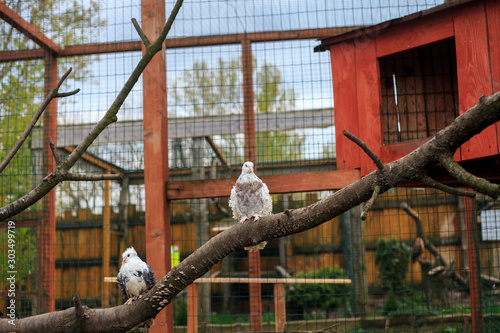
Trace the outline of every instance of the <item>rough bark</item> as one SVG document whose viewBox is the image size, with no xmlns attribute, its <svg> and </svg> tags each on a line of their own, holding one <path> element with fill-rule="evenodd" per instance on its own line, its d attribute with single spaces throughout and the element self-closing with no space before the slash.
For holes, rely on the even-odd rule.
<svg viewBox="0 0 500 333">
<path fill-rule="evenodd" d="M 458 147 L 490 125 L 500 120 L 500 91 L 492 96 L 481 98 L 478 104 L 459 117 L 449 126 L 441 131 L 433 138 L 403 158 L 387 164 L 328 197 L 308 206 L 261 218 L 257 221 L 247 221 L 234 226 L 212 238 L 168 273 L 143 297 L 132 304 L 103 309 L 90 309 L 82 307 L 86 316 L 77 315 L 83 310 L 75 311 L 74 307 L 66 310 L 15 320 L 15 327 L 5 319 L 0 319 L 0 332 L 18 331 L 25 332 L 125 332 L 141 322 L 156 316 L 163 307 L 171 302 L 177 294 L 229 254 L 246 246 L 255 245 L 263 241 L 295 234 L 318 226 L 370 199 L 375 185 L 379 186 L 380 194 L 409 179 L 415 179 L 437 164 L 443 154 L 453 154 Z M 488 192 L 496 198 L 500 193 L 498 184 L 488 184 Z"/>
</svg>

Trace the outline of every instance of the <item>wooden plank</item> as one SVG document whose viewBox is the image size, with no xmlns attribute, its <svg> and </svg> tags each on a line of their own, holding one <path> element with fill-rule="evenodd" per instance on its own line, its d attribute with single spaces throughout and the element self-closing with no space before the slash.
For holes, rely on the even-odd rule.
<svg viewBox="0 0 500 333">
<path fill-rule="evenodd" d="M 386 145 L 382 146 L 380 152 L 380 158 L 386 163 L 388 163 L 403 157 L 411 152 L 430 139 L 431 138 L 423 138 L 425 139 L 413 140 L 408 142 L 396 144 Z"/>
<path fill-rule="evenodd" d="M 189 117 L 181 118 L 170 118 L 168 122 L 168 138 L 186 138 L 244 133 L 244 116 L 240 113 L 220 116 Z M 291 110 L 286 112 L 266 113 L 255 115 L 255 132 L 282 131 L 305 128 L 326 128 L 334 125 L 334 111 L 331 107 L 322 109 L 302 110 Z M 143 127 L 143 121 L 125 121 L 113 123 L 104 130 L 96 140 L 94 144 L 116 143 L 136 141 L 142 141 L 144 136 Z M 58 125 L 58 139 L 57 146 L 61 148 L 78 145 L 95 124 Z M 32 148 L 42 148 L 42 143 L 40 137 L 41 128 L 35 127 L 33 133 Z M 206 126 L 207 122 L 211 126 Z"/>
<path fill-rule="evenodd" d="M 334 112 L 336 127 L 336 141 L 337 167 L 340 169 L 352 169 L 360 167 L 360 152 L 357 148 L 357 146 L 343 135 L 342 131 L 346 130 L 357 136 L 359 135 L 358 115 L 358 111 L 356 95 L 356 75 L 354 42 L 347 42 L 342 44 L 337 45 L 330 47 L 333 86 L 334 94 L 334 105 L 338 112 Z"/>
<path fill-rule="evenodd" d="M 253 280 L 261 277 L 261 262 L 260 251 L 248 251 L 248 255 L 249 287 L 250 318 L 250 324 L 252 332 L 257 332 L 262 330 L 262 301 L 261 284 Z"/>
<path fill-rule="evenodd" d="M 381 103 L 380 96 L 380 87 L 379 68 L 376 53 L 376 46 L 375 39 L 367 39 L 359 40 L 355 42 L 356 53 L 355 57 L 356 61 L 356 73 L 357 101 L 359 117 L 359 138 L 365 142 L 377 156 L 380 156 L 380 151 L 382 144 L 382 132 L 380 112 Z M 372 160 L 362 152 L 360 156 L 361 174 L 363 176 L 376 169 Z M 361 148 L 357 148 L 361 153 Z"/>
<path fill-rule="evenodd" d="M 55 235 L 56 231 L 55 200 L 55 196 L 56 190 L 54 189 L 42 198 L 43 214 L 43 225 L 37 229 L 37 240 L 38 270 L 37 275 L 42 282 L 37 289 L 37 309 L 40 313 L 51 312 L 55 310 L 55 287 L 54 283 L 55 267 Z M 57 136 L 57 101 L 52 101 L 44 112 L 43 119 L 43 174 L 46 175 L 55 170 L 55 162 L 49 147 L 49 136 L 56 142 Z M 58 80 L 57 71 L 57 58 L 51 56 L 46 54 L 45 59 L 44 92 L 46 96 L 55 86 Z"/>
<path fill-rule="evenodd" d="M 198 287 L 195 282 L 187 287 L 187 333 L 198 333 Z"/>
<path fill-rule="evenodd" d="M 326 38 L 357 29 L 363 26 L 349 26 L 344 27 L 280 31 L 269 31 L 240 34 L 215 35 L 172 38 L 167 38 L 164 44 L 167 49 L 179 48 L 222 45 L 233 44 L 240 44 L 245 38 L 255 42 L 262 42 L 292 40 L 311 39 Z M 132 52 L 141 50 L 141 41 L 130 41 L 125 42 L 90 44 L 67 46 L 63 48 L 59 48 L 59 57 L 69 57 L 96 54 L 102 54 L 122 52 Z M 0 62 L 5 62 L 34 59 L 39 59 L 43 57 L 43 50 L 20 50 L 18 51 L 8 51 L 0 52 Z"/>
<path fill-rule="evenodd" d="M 475 199 L 464 197 L 464 212 L 466 228 L 467 251 L 468 261 L 469 289 L 470 289 L 472 325 L 474 328 L 474 332 L 478 332 L 480 333 L 484 331 L 484 316 L 482 302 L 482 287 L 480 277 L 480 268 L 478 258 L 479 248 L 479 225 L 477 222 L 477 208 Z"/>
<path fill-rule="evenodd" d="M 48 49 L 55 57 L 60 51 L 60 47 L 54 42 L 34 26 L 22 18 L 19 14 L 14 11 L 4 3 L 0 1 L 0 18 L 2 19 L 40 46 L 45 49 Z"/>
<path fill-rule="evenodd" d="M 144 174 L 146 207 L 145 218 L 146 222 L 145 229 L 147 263 L 153 267 L 157 276 L 164 276 L 171 268 L 171 259 L 170 248 L 171 244 L 170 205 L 166 198 L 165 184 L 169 177 L 168 158 L 168 135 L 166 77 L 166 53 L 164 48 L 155 55 L 143 72 L 143 117 L 144 149 Z M 162 30 L 165 23 L 165 0 L 141 0 L 141 18 L 143 31 L 153 42 Z M 173 307 L 171 303 L 156 316 L 154 325 L 150 328 L 150 332 L 156 333 L 163 332 L 173 333 Z M 143 54 L 146 49 L 143 45 Z"/>
<path fill-rule="evenodd" d="M 316 191 L 331 190 L 338 190 L 360 179 L 360 174 L 359 170 L 337 170 L 335 171 L 330 171 L 310 173 L 280 175 L 264 176 L 260 177 L 267 185 L 271 193 L 286 193 Z M 231 190 L 235 183 L 237 178 L 230 178 L 226 179 L 207 180 L 191 181 L 168 181 L 166 184 L 167 200 L 176 200 L 194 198 L 202 198 L 225 197 L 229 196 Z"/>
<path fill-rule="evenodd" d="M 457 67 L 459 102 L 459 110 L 461 114 L 477 103 L 481 95 L 490 95 L 492 91 L 491 74 L 490 70 L 488 40 L 488 33 L 486 25 L 486 19 L 483 5 L 472 5 L 468 6 L 461 6 L 454 10 L 456 52 L 457 54 Z M 462 159 L 470 159 L 488 156 L 498 154 L 497 135 L 495 125 L 491 125 L 473 138 L 462 145 Z"/>
<path fill-rule="evenodd" d="M 102 263 L 102 270 L 103 276 L 109 276 L 110 274 L 111 243 L 111 232 L 110 228 L 111 218 L 110 195 L 110 180 L 104 180 L 104 196 L 103 219 L 103 225 L 102 232 L 103 236 L 102 244 L 103 242 Z M 102 289 L 102 300 L 101 298 L 102 307 L 107 307 L 109 304 L 109 300 L 110 292 L 109 285 L 105 284 Z"/>
<path fill-rule="evenodd" d="M 350 284 L 352 280 L 348 279 L 322 279 L 316 278 L 312 279 L 306 278 L 257 278 L 234 277 L 236 278 L 200 278 L 194 281 L 197 283 L 248 283 L 271 284 L 293 284 L 297 283 L 306 284 Z"/>
<path fill-rule="evenodd" d="M 377 49 L 377 57 L 381 57 L 403 51 L 454 36 L 452 12 L 448 10 L 410 22 L 386 29 L 385 31 L 376 37 Z"/>
<path fill-rule="evenodd" d="M 486 0 L 486 12 L 487 18 L 489 43 L 491 71 L 492 81 L 492 91 L 496 92 L 500 90 L 500 5 L 498 1 L 492 0 Z M 497 146 L 500 152 L 500 124 L 496 124 L 497 132 Z"/>
<path fill-rule="evenodd" d="M 275 283 L 274 286 L 274 294 L 275 316 L 275 328 L 276 332 L 284 332 L 286 323 L 286 304 L 285 283 Z"/>
</svg>

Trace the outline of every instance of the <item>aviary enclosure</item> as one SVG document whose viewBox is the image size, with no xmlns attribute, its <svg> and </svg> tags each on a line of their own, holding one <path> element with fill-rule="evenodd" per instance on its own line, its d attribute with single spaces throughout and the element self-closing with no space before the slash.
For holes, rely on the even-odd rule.
<svg viewBox="0 0 500 333">
<path fill-rule="evenodd" d="M 274 213 L 307 206 L 363 177 L 377 167 L 361 150 L 341 133 L 346 129 L 360 138 L 386 163 L 406 155 L 475 104 L 481 95 L 490 95 L 500 89 L 500 5 L 495 1 L 357 1 L 185 1 L 164 44 L 165 50 L 155 57 L 118 112 L 118 121 L 108 127 L 71 170 L 74 174 L 119 175 L 102 181 L 64 181 L 31 208 L 0 224 L 0 309 L 5 316 L 13 298 L 18 318 L 73 307 L 72 294 L 78 293 L 83 303 L 95 308 L 124 304 L 115 280 L 125 248 L 132 245 L 154 270 L 158 279 L 209 239 L 236 224 L 228 205 L 228 196 L 244 161 L 251 160 L 272 194 Z M 360 206 L 310 231 L 270 241 L 262 252 L 236 251 L 179 294 L 157 318 L 151 332 L 334 331 L 343 332 L 496 332 L 500 331 L 500 209 L 498 201 L 482 194 L 472 198 L 447 194 L 414 180 L 381 195 L 363 221 Z M 60 90 L 82 89 L 78 94 L 52 102 L 10 165 L 0 174 L 0 202 L 3 207 L 32 189 L 56 166 L 48 137 L 53 139 L 59 156 L 69 156 L 116 97 L 141 56 L 141 43 L 130 19 L 136 18 L 150 39 L 157 34 L 156 25 L 164 22 L 174 3 L 159 0 L 113 1 L 11 1 L 0 2 L 1 33 L 0 72 L 0 139 L 2 160 L 25 129 L 45 96 L 69 67 L 74 68 Z M 500 180 L 498 123 L 465 144 L 454 157 L 468 169 L 493 182 Z M 435 168 L 434 179 L 461 187 L 440 168 Z M 9 242 L 15 239 L 15 267 L 9 267 Z M 9 279 L 15 270 L 15 297 Z"/>
</svg>

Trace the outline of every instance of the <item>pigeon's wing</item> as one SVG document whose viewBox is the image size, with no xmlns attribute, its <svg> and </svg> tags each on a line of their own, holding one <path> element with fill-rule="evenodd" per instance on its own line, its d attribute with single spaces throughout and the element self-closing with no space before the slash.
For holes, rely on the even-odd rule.
<svg viewBox="0 0 500 333">
<path fill-rule="evenodd" d="M 127 280 L 127 279 L 120 271 L 117 276 L 118 285 L 122 293 L 125 300 L 129 298 L 127 294 L 126 287 L 125 287 Z"/>
<path fill-rule="evenodd" d="M 147 290 L 150 290 L 157 282 L 154 272 L 150 266 L 146 264 L 146 267 L 143 268 L 143 277 L 146 284 Z"/>
<path fill-rule="evenodd" d="M 239 221 L 243 218 L 243 214 L 241 212 L 239 208 L 237 190 L 237 185 L 236 185 L 232 187 L 229 203 L 229 207 L 230 207 L 233 213 L 233 218 L 238 221 Z"/>
<path fill-rule="evenodd" d="M 263 185 L 260 189 L 260 191 L 259 195 L 263 196 L 262 197 L 262 200 L 263 206 L 261 211 L 261 215 L 264 216 L 271 215 L 272 213 L 272 198 L 269 192 L 268 188 L 266 184 L 262 182 L 262 186 Z"/>
</svg>

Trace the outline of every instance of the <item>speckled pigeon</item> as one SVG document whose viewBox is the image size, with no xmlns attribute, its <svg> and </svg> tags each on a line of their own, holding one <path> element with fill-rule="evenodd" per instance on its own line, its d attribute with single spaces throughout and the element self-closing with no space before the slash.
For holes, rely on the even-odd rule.
<svg viewBox="0 0 500 333">
<path fill-rule="evenodd" d="M 229 204 L 233 212 L 233 218 L 237 220 L 241 223 L 247 219 L 254 217 L 256 221 L 259 217 L 273 214 L 272 213 L 272 199 L 269 193 L 268 187 L 262 181 L 254 172 L 254 166 L 252 162 L 247 161 L 243 165 L 241 174 L 232 189 L 230 197 Z M 262 250 L 268 242 L 264 241 L 254 246 L 245 247 L 245 250 L 252 251 Z"/>
</svg>

